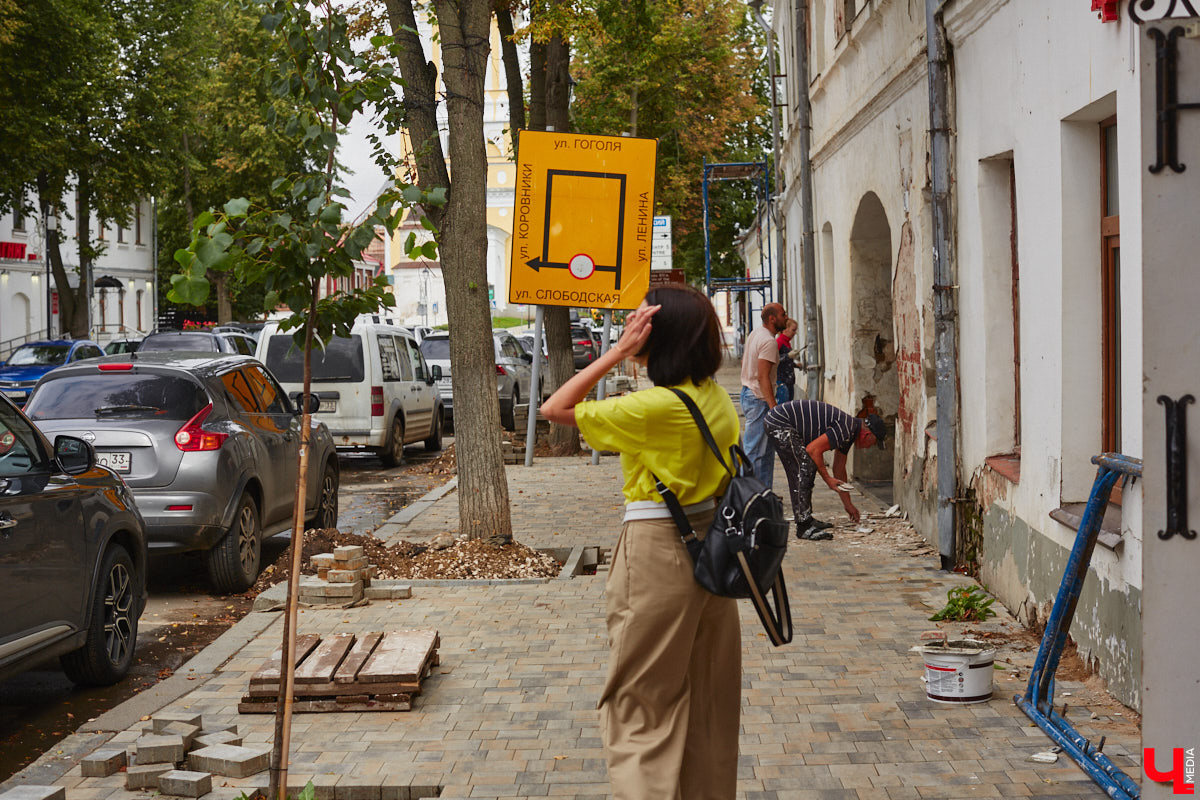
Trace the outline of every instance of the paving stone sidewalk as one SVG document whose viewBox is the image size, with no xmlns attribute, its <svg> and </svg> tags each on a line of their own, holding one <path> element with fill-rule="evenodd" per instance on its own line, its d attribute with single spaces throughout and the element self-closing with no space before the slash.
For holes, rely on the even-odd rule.
<svg viewBox="0 0 1200 800">
<path fill-rule="evenodd" d="M 966 579 L 938 571 L 936 555 L 916 557 L 869 538 L 842 534 L 827 542 L 795 542 L 785 561 L 796 631 L 792 645 L 770 648 L 748 603 L 742 606 L 744 676 L 738 797 L 746 800 L 828 798 L 1097 798 L 1106 796 L 1068 758 L 1049 765 L 1027 760 L 1052 744 L 1010 701 L 1024 684 L 996 670 L 996 694 L 990 702 L 972 705 L 938 705 L 924 696 L 921 658 L 909 651 L 950 588 Z M 303 610 L 299 630 L 324 634 L 432 627 L 441 633 L 441 661 L 410 712 L 299 714 L 294 721 L 290 785 L 313 779 L 320 797 L 332 800 L 400 800 L 435 795 L 445 798 L 609 797 L 596 708 L 607 661 L 603 593 L 606 573 L 533 584 L 416 586 L 411 600 L 379 602 L 348 610 Z M 536 547 L 613 546 L 622 516 L 618 459 L 606 456 L 597 467 L 586 458 L 538 460 L 533 466 L 507 468 L 517 539 Z M 271 716 L 237 714 L 251 675 L 280 643 L 279 617 L 165 710 L 202 713 L 207 721 L 237 725 L 246 746 L 266 746 L 271 738 Z M 1105 752 L 1136 778 L 1140 775 L 1138 730 L 1117 716 L 1124 709 L 1112 704 L 1071 711 L 1085 736 L 1108 735 Z M 398 520 L 380 533 L 417 540 L 457 526 L 457 494 L 450 490 L 412 519 Z M 83 779 L 77 766 L 59 780 L 68 800 L 101 800 L 150 795 L 123 790 L 123 776 Z M 265 772 L 253 779 L 214 779 L 210 800 L 223 800 L 265 783 Z M 832 494 L 817 487 L 817 515 L 841 511 Z M 1013 631 L 1017 625 L 1004 613 L 976 630 Z M 133 743 L 141 723 L 114 734 L 106 747 Z M 998 662 L 1028 661 L 1031 654 L 1000 651 Z M 1083 686 L 1062 680 L 1057 691 L 1082 695 Z M 859 508 L 878 512 L 878 505 L 863 498 Z"/>
</svg>

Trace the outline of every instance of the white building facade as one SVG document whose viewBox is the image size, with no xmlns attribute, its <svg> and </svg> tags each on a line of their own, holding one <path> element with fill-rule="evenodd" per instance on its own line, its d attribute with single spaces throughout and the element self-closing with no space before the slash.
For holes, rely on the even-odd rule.
<svg viewBox="0 0 1200 800">
<path fill-rule="evenodd" d="M 153 329 L 157 313 L 156 269 L 154 247 L 153 203 L 144 200 L 133 207 L 127 227 L 92 220 L 92 245 L 103 250 L 93 265 L 91 308 L 91 338 L 102 344 L 117 339 L 140 338 Z M 0 360 L 25 341 L 61 337 L 57 287 L 50 273 L 46 255 L 45 219 L 9 211 L 0 216 Z M 58 221 L 63 263 L 72 287 L 78 286 L 78 246 L 74 234 L 74 221 L 63 218 Z M 67 195 L 67 207 L 73 207 L 73 196 Z"/>
<path fill-rule="evenodd" d="M 1111 450 L 1161 465 L 1162 415 L 1142 382 L 1165 352 L 1145 335 L 1143 254 L 1149 230 L 1176 238 L 1181 253 L 1195 250 L 1194 232 L 1158 230 L 1142 209 L 1153 140 L 1142 129 L 1154 120 L 1153 69 L 1139 62 L 1149 39 L 1120 2 L 1117 19 L 1102 20 L 1085 0 L 947 0 L 941 7 L 951 58 L 951 253 L 957 309 L 958 437 L 952 444 L 936 441 L 929 83 L 923 2 L 895 0 L 809 0 L 809 87 L 796 80 L 797 3 L 775 0 L 773 21 L 788 84 L 783 157 L 789 264 L 787 308 L 800 319 L 803 312 L 797 99 L 806 87 L 811 99 L 817 307 L 823 361 L 822 398 L 853 413 L 872 405 L 894 429 L 885 458 L 856 452 L 851 465 L 857 479 L 894 480 L 895 496 L 928 539 L 936 542 L 937 458 L 955 457 L 958 479 L 956 510 L 959 560 L 977 568 L 980 581 L 1026 624 L 1044 623 L 1058 588 L 1096 470 L 1090 457 Z M 1143 560 L 1154 530 L 1161 529 L 1161 486 L 1144 479 L 1115 491 L 1070 632 L 1080 651 L 1122 702 L 1141 709 L 1143 697 Z M 1181 100 L 1200 100 L 1200 81 L 1180 84 Z M 1193 146 L 1185 160 L 1200 165 L 1200 150 Z M 1157 503 L 1143 506 L 1143 485 Z M 1179 273 L 1189 288 L 1200 279 Z M 1156 184 L 1179 192 L 1180 182 Z M 1197 338 L 1180 327 L 1182 341 Z"/>
</svg>

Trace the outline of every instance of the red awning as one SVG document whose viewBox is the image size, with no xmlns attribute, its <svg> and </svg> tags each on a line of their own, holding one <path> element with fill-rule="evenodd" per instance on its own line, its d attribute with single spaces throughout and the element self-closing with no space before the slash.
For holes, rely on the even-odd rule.
<svg viewBox="0 0 1200 800">
<path fill-rule="evenodd" d="M 1119 8 L 1120 0 L 1092 0 L 1092 10 L 1099 12 L 1099 19 L 1103 22 L 1117 21 L 1119 17 Z"/>
</svg>

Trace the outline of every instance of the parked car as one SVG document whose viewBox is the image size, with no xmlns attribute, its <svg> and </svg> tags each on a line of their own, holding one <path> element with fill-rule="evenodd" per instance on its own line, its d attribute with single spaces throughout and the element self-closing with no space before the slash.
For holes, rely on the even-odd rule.
<svg viewBox="0 0 1200 800">
<path fill-rule="evenodd" d="M 430 331 L 421 340 L 419 346 L 420 351 L 427 364 L 432 368 L 437 367 L 439 371 L 439 376 L 436 384 L 439 396 L 442 402 L 447 423 L 453 422 L 453 398 L 451 376 L 451 368 L 449 334 L 445 331 Z"/>
<path fill-rule="evenodd" d="M 506 330 L 494 330 L 493 334 L 501 420 L 501 425 L 507 430 L 516 430 L 515 413 L 523 400 L 526 404 L 533 395 L 532 384 L 532 354 L 526 353 L 514 336 Z"/>
<path fill-rule="evenodd" d="M 186 331 L 156 331 L 143 339 L 139 351 L 145 352 L 164 351 L 176 351 L 226 353 L 254 356 L 257 346 L 255 340 L 246 333 L 228 330 L 218 332 L 190 330 Z"/>
<path fill-rule="evenodd" d="M 29 343 L 17 348 L 0 367 L 0 391 L 20 407 L 24 405 L 37 382 L 49 372 L 61 366 L 85 359 L 103 356 L 103 351 L 97 343 L 89 340 L 49 340 Z"/>
<path fill-rule="evenodd" d="M 142 339 L 119 339 L 108 342 L 104 348 L 105 355 L 111 355 L 136 352 L 139 348 L 141 344 Z"/>
<path fill-rule="evenodd" d="M 545 400 L 549 395 L 548 388 L 550 384 L 548 378 L 549 368 L 548 354 L 543 337 L 542 347 L 537 355 L 539 362 L 539 395 L 541 400 Z M 524 352 L 530 355 L 532 364 L 532 359 L 535 351 L 534 344 L 534 337 L 532 333 L 528 333 L 516 337 Z"/>
<path fill-rule="evenodd" d="M 144 524 L 130 491 L 121 479 L 97 464 L 95 451 L 85 440 L 58 435 L 52 444 L 11 401 L 0 397 L 0 682 L 56 655 L 70 680 L 83 685 L 105 685 L 117 682 L 127 673 L 133 657 L 139 619 L 146 606 L 147 545 Z"/>
<path fill-rule="evenodd" d="M 515 412 L 523 399 L 531 396 L 532 356 L 526 353 L 511 334 L 502 329 L 493 331 L 494 354 L 500 407 L 501 425 L 508 430 L 515 430 Z M 444 331 L 434 331 L 421 342 L 421 350 L 428 362 L 440 368 L 439 391 L 449 419 L 453 418 L 453 394 L 451 380 L 450 351 L 449 334 Z"/>
<path fill-rule="evenodd" d="M 580 324 L 571 324 L 571 331 L 572 346 L 575 369 L 579 370 L 588 365 L 598 357 L 599 351 L 596 343 L 593 339 L 589 328 Z"/>
<path fill-rule="evenodd" d="M 240 592 L 252 586 L 260 571 L 262 539 L 291 529 L 300 442 L 300 415 L 276 380 L 256 359 L 238 355 L 141 351 L 131 355 L 111 356 L 54 371 L 39 384 L 28 404 L 28 415 L 45 434 L 77 436 L 94 444 L 98 463 L 120 474 L 131 490 L 146 523 L 149 550 L 154 554 L 204 550 L 210 579 L 219 592 Z M 309 527 L 334 527 L 337 521 L 339 468 L 333 441 L 324 424 L 313 419 L 304 515 Z"/>
<path fill-rule="evenodd" d="M 314 347 L 311 360 L 313 389 L 321 395 L 318 417 L 327 423 L 338 450 L 369 450 L 378 453 L 387 468 L 402 463 L 404 444 L 421 441 L 428 451 L 441 450 L 446 413 L 436 387 L 441 371 L 437 366 L 428 366 L 413 335 L 405 329 L 385 322 L 373 315 L 360 318 L 353 327 L 349 338 L 334 337 L 322 349 Z M 290 332 L 280 334 L 277 323 L 270 323 L 262 332 L 257 354 L 293 397 L 303 389 L 303 355 Z"/>
</svg>

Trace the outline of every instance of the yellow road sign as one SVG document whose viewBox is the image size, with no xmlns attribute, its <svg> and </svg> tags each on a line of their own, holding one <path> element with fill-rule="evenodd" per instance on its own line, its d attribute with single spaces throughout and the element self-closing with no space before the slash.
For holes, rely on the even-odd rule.
<svg viewBox="0 0 1200 800">
<path fill-rule="evenodd" d="M 509 286 L 509 303 L 623 309 L 637 308 L 648 288 L 653 230 L 656 140 L 532 131 L 519 132 L 515 217 Z"/>
</svg>

